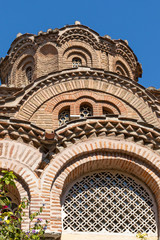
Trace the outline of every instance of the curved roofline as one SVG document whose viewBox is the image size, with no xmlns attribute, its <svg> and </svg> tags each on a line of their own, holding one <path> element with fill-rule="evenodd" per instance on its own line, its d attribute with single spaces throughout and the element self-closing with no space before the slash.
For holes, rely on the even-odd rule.
<svg viewBox="0 0 160 240">
<path fill-rule="evenodd" d="M 68 28 L 80 27 L 84 28 L 90 31 L 98 36 L 100 36 L 98 33 L 87 26 L 85 25 L 79 24 L 77 25 L 73 24 L 71 25 L 67 25 L 59 29 L 60 31 L 63 30 L 68 29 L 66 28 L 70 29 Z"/>
<path fill-rule="evenodd" d="M 16 37 L 11 44 L 11 46 L 7 52 L 7 54 L 9 54 L 11 50 L 14 46 L 15 45 L 17 44 L 15 43 L 21 39 L 25 38 L 26 37 L 37 36 L 34 34 L 26 33 L 21 35 Z"/>
<path fill-rule="evenodd" d="M 11 44 L 11 45 L 8 51 L 7 52 L 8 56 L 10 54 L 12 49 L 16 44 L 19 40 L 24 39 L 30 37 L 36 37 L 40 35 L 42 32 L 42 34 L 44 33 L 48 33 L 48 34 L 55 31 L 56 30 L 57 32 L 69 29 L 76 28 L 81 28 L 85 29 L 89 31 L 93 34 L 94 34 L 98 37 L 100 38 L 98 39 L 106 40 L 113 43 L 114 44 L 115 42 L 119 42 L 119 41 L 126 45 L 126 47 L 128 47 L 133 53 L 135 55 L 132 49 L 131 49 L 125 41 L 120 39 L 116 40 L 116 39 L 105 38 L 104 36 L 100 36 L 99 33 L 98 33 L 89 27 L 81 24 L 73 24 L 71 25 L 67 25 L 59 29 L 55 28 L 56 29 L 51 29 L 51 28 L 46 31 L 47 32 L 39 31 L 38 34 L 34 34 L 28 33 L 21 34 L 21 35 L 16 37 Z M 7 58 L 7 54 L 1 62 L 1 63 Z M 137 57 L 135 56 L 136 58 L 137 61 Z"/>
</svg>

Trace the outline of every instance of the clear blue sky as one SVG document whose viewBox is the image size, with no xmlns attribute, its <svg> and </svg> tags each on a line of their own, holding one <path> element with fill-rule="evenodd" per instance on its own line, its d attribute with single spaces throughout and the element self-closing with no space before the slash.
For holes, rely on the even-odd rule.
<svg viewBox="0 0 160 240">
<path fill-rule="evenodd" d="M 74 24 L 75 20 L 79 20 L 84 25 L 86 25 L 96 31 L 102 36 L 108 34 L 114 39 L 127 39 L 131 48 L 133 49 L 139 61 L 142 65 L 143 71 L 143 77 L 138 82 L 146 87 L 153 86 L 160 89 L 160 0 L 42 0 L 6 0 L 0 0 L 0 57 L 4 57 L 6 55 L 11 43 L 16 37 L 17 33 L 30 33 L 37 34 L 40 30 L 45 31 L 49 28 L 60 28 L 67 24 Z"/>
</svg>

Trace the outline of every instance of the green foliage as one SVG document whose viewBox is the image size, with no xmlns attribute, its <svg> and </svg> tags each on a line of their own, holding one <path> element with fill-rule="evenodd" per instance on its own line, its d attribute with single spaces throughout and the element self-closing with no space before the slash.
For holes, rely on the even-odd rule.
<svg viewBox="0 0 160 240">
<path fill-rule="evenodd" d="M 136 237 L 143 240 L 146 240 L 148 235 L 147 233 L 143 233 L 139 232 L 140 233 L 137 233 Z"/>
<path fill-rule="evenodd" d="M 23 221 L 23 217 L 25 217 L 25 213 L 24 210 L 28 208 L 30 203 L 29 203 L 28 199 L 25 198 L 18 207 L 16 211 L 15 212 L 9 211 L 8 205 L 9 206 L 11 206 L 11 202 L 7 195 L 8 191 L 7 189 L 7 185 L 11 185 L 15 187 L 15 181 L 16 177 L 13 173 L 12 171 L 8 171 L 2 170 L 3 175 L 0 179 L 0 240 L 26 240 L 33 239 L 38 240 L 43 236 L 45 231 L 47 227 L 47 221 L 43 222 L 42 218 L 37 218 L 37 216 L 41 214 L 43 210 L 43 207 L 40 207 L 39 211 L 33 213 L 29 216 L 30 222 L 29 226 L 34 226 L 29 228 L 27 232 L 25 232 L 21 229 L 21 225 Z"/>
</svg>

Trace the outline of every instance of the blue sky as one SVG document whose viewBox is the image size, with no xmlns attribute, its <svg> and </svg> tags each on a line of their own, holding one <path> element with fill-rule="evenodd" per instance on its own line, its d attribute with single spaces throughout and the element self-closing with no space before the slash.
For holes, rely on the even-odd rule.
<svg viewBox="0 0 160 240">
<path fill-rule="evenodd" d="M 4 57 L 6 55 L 11 43 L 16 37 L 17 33 L 30 33 L 37 34 L 40 30 L 45 31 L 49 28 L 60 28 L 67 24 L 73 24 L 77 19 L 84 25 L 86 25 L 96 31 L 102 36 L 107 34 L 111 36 L 112 39 L 127 39 L 131 48 L 132 48 L 143 68 L 143 77 L 138 82 L 146 87 L 153 86 L 160 89 L 160 43 L 159 45 L 160 37 L 160 0 L 81 0 L 26 0 L 7 0 L 9 1 L 0 0 L 0 57 Z"/>
</svg>

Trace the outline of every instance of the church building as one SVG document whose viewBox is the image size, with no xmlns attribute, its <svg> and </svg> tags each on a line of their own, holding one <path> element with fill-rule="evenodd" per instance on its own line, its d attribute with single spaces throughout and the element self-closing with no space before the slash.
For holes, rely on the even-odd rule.
<svg viewBox="0 0 160 240">
<path fill-rule="evenodd" d="M 60 29 L 48 29 L 46 33 L 41 31 L 37 34 L 18 34 L 7 53 L 6 57 L 0 59 L 0 76 L 1 80 L 0 93 L 0 169 L 11 169 L 17 177 L 16 188 L 10 187 L 9 194 L 15 209 L 23 198 L 27 197 L 30 201 L 30 209 L 26 211 L 26 215 L 39 209 L 43 204 L 45 205 L 42 213 L 41 218 L 49 221 L 45 235 L 45 240 L 135 240 L 138 232 L 147 233 L 150 240 L 160 240 L 160 92 L 152 87 L 146 88 L 139 84 L 138 80 L 142 75 L 142 67 L 126 40 L 115 40 L 107 35 L 102 37 L 98 33 L 77 21 L 72 25 L 67 25 Z M 28 221 L 26 217 L 22 226 L 24 230 L 28 230 Z"/>
</svg>

